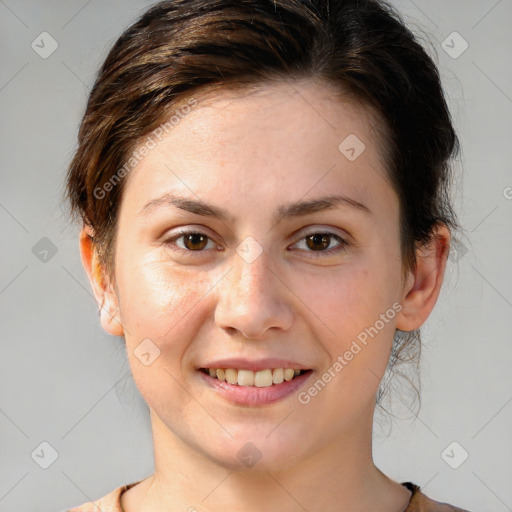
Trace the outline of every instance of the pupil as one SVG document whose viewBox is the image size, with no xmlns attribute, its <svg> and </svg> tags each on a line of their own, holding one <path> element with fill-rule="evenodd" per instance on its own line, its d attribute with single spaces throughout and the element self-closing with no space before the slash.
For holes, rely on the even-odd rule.
<svg viewBox="0 0 512 512">
<path fill-rule="evenodd" d="M 313 245 L 308 244 L 309 247 L 314 250 L 323 249 L 327 248 L 329 245 L 329 239 L 330 235 L 324 234 L 315 234 L 308 237 L 308 241 L 313 242 Z M 321 244 L 320 246 L 316 244 Z"/>
<path fill-rule="evenodd" d="M 186 238 L 186 244 L 187 248 L 192 249 L 200 249 L 204 248 L 205 245 L 206 237 L 201 234 L 197 233 L 192 233 L 194 234 L 189 234 Z M 200 247 L 190 247 L 196 245 L 199 243 Z"/>
</svg>

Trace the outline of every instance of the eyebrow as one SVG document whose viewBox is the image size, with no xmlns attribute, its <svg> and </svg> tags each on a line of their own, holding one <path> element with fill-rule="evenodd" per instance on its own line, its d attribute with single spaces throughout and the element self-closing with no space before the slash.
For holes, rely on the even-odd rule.
<svg viewBox="0 0 512 512">
<path fill-rule="evenodd" d="M 331 195 L 309 200 L 302 200 L 280 206 L 276 211 L 273 218 L 275 224 L 286 218 L 296 218 L 314 213 L 332 209 L 340 205 L 347 206 L 354 209 L 368 214 L 372 214 L 371 210 L 365 205 L 349 197 L 341 195 Z M 180 209 L 197 215 L 209 217 L 225 221 L 230 220 L 231 216 L 227 210 L 211 205 L 201 200 L 195 200 L 188 198 L 177 196 L 171 193 L 167 193 L 148 202 L 140 211 L 139 215 L 147 216 L 156 209 L 163 206 L 174 206 Z"/>
</svg>

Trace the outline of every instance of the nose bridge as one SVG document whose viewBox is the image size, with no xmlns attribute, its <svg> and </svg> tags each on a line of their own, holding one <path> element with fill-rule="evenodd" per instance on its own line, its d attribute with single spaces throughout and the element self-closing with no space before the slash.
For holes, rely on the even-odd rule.
<svg viewBox="0 0 512 512">
<path fill-rule="evenodd" d="M 249 287 L 257 287 L 262 284 L 265 279 L 269 279 L 267 274 L 271 271 L 268 269 L 269 257 L 268 251 L 264 251 L 261 245 L 254 241 L 247 241 L 240 244 L 237 250 L 236 267 L 237 273 L 241 283 L 245 283 Z"/>
<path fill-rule="evenodd" d="M 216 321 L 219 326 L 231 332 L 234 328 L 246 337 L 260 338 L 270 328 L 288 329 L 291 321 L 291 312 L 287 304 L 281 285 L 274 275 L 269 256 L 265 251 L 261 250 L 257 256 L 246 256 L 250 251 L 236 254 L 233 258 L 232 269 L 220 285 L 218 301 L 216 311 Z"/>
<path fill-rule="evenodd" d="M 237 254 L 233 261 L 233 269 L 229 277 L 230 284 L 228 292 L 231 300 L 236 302 L 232 305 L 240 310 L 253 307 L 253 305 L 269 299 L 272 292 L 272 288 L 275 283 L 271 283 L 271 279 L 272 273 L 269 267 L 269 259 L 267 254 L 262 251 L 261 254 L 254 259 L 245 259 Z"/>
</svg>

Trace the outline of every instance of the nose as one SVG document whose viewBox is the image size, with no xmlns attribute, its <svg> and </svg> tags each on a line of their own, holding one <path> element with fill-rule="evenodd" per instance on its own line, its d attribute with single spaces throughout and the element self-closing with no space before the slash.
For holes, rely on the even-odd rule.
<svg viewBox="0 0 512 512">
<path fill-rule="evenodd" d="M 233 265 L 231 269 L 218 285 L 218 299 L 215 311 L 215 323 L 231 335 L 243 337 L 248 339 L 261 340 L 268 336 L 270 330 L 283 331 L 289 329 L 292 323 L 292 306 L 289 301 L 293 296 L 283 282 L 283 277 L 277 277 L 275 268 L 271 268 L 271 264 L 264 250 L 255 260 L 249 263 L 236 253 L 233 258 Z"/>
</svg>

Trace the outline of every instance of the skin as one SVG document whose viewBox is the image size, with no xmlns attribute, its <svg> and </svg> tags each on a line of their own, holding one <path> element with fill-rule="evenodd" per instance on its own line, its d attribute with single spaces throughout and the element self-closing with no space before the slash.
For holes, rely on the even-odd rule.
<svg viewBox="0 0 512 512">
<path fill-rule="evenodd" d="M 133 378 L 150 409 L 154 443 L 155 473 L 121 496 L 125 512 L 167 510 L 250 511 L 399 511 L 406 508 L 412 493 L 377 469 L 372 460 L 372 424 L 377 390 L 389 359 L 395 328 L 411 331 L 422 325 L 434 307 L 442 284 L 450 240 L 449 230 L 441 224 L 433 241 L 418 250 L 416 268 L 401 279 L 398 199 L 386 176 L 375 132 L 376 120 L 369 111 L 338 96 L 327 85 L 312 81 L 272 83 L 249 95 L 224 90 L 201 100 L 128 175 L 119 215 L 115 255 L 115 280 L 104 280 L 88 227 L 80 235 L 82 261 L 101 309 L 101 325 L 112 335 L 124 335 Z M 232 404 L 204 384 L 196 369 L 208 360 L 238 356 L 253 360 L 268 357 L 289 358 L 315 371 L 308 383 L 316 381 L 367 327 L 371 326 L 395 303 L 403 307 L 308 405 L 300 404 L 295 393 L 274 404 L 246 407 Z M 371 213 L 344 205 L 275 223 L 272 217 L 278 206 L 330 195 L 343 194 L 366 205 Z M 184 211 L 173 206 L 162 206 L 145 215 L 138 215 L 145 205 L 166 191 L 228 210 L 229 219 L 221 220 Z M 306 245 L 306 234 L 327 232 L 343 237 L 349 244 L 340 248 L 338 239 L 331 237 L 328 256 Z M 193 252 L 183 238 L 165 243 L 182 227 L 210 236 L 207 247 Z M 356 134 L 367 149 L 354 161 L 349 161 L 337 147 L 350 134 Z M 148 367 L 141 363 L 133 352 L 148 337 L 161 353 Z M 250 235 L 261 245 L 262 253 L 249 264 L 235 250 Z M 249 468 L 236 455 L 247 442 L 253 442 L 263 457 Z"/>
</svg>

